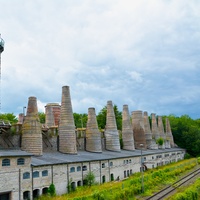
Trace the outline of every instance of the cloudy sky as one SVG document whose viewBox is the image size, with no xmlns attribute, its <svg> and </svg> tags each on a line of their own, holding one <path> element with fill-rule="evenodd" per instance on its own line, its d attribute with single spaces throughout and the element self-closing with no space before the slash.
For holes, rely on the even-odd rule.
<svg viewBox="0 0 200 200">
<path fill-rule="evenodd" d="M 62 86 L 66 85 L 70 86 L 73 111 L 79 113 L 87 113 L 89 107 L 95 107 L 97 113 L 105 106 L 108 100 L 112 100 L 121 112 L 124 104 L 128 104 L 130 112 L 136 110 L 141 110 L 160 115 L 174 114 L 178 116 L 186 114 L 195 119 L 200 117 L 200 0 L 194 0 L 113 0 L 14 0 L 10 1 L 0 0 L 0 30 L 1 36 L 5 41 L 5 48 L 1 56 L 1 114 L 10 112 L 16 114 L 23 112 L 23 107 L 27 105 L 29 96 L 37 97 L 39 111 L 44 112 L 44 107 L 47 103 L 54 102 L 60 103 L 61 99 Z"/>
</svg>

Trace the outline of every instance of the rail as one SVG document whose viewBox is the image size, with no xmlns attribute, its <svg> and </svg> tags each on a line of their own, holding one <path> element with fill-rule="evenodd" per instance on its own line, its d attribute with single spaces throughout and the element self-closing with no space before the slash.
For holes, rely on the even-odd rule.
<svg viewBox="0 0 200 200">
<path fill-rule="evenodd" d="M 158 192 L 151 196 L 145 199 L 148 200 L 159 200 L 163 199 L 168 196 L 169 196 L 170 193 L 172 193 L 178 188 L 184 184 L 190 181 L 197 176 L 200 175 L 200 168 L 198 168 L 198 169 L 190 173 L 184 177 L 179 180 L 175 182 L 171 185 Z"/>
</svg>

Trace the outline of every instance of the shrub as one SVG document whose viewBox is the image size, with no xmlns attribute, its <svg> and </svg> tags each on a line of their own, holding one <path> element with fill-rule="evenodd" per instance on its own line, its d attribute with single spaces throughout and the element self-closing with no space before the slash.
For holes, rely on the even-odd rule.
<svg viewBox="0 0 200 200">
<path fill-rule="evenodd" d="M 56 192 L 55 185 L 53 183 L 49 186 L 48 191 L 48 193 L 52 196 L 56 196 Z"/>
</svg>

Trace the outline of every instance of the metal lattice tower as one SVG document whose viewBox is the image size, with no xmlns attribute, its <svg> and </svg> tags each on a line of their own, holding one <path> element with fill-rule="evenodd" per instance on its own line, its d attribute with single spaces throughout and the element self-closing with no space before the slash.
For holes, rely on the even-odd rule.
<svg viewBox="0 0 200 200">
<path fill-rule="evenodd" d="M 4 50 L 4 41 L 1 37 L 1 33 L 0 35 L 0 111 L 1 109 L 1 54 Z"/>
</svg>

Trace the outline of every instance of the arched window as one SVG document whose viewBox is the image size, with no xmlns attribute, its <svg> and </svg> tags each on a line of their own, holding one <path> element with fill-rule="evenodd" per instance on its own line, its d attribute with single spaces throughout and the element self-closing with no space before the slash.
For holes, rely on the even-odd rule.
<svg viewBox="0 0 200 200">
<path fill-rule="evenodd" d="M 73 172 L 75 172 L 75 167 L 71 167 L 70 170 L 71 174 Z"/>
<path fill-rule="evenodd" d="M 113 162 L 111 162 L 109 164 L 111 168 L 113 166 Z"/>
<path fill-rule="evenodd" d="M 38 171 L 34 171 L 33 174 L 33 178 L 35 178 L 39 177 L 39 172 Z"/>
<path fill-rule="evenodd" d="M 23 199 L 30 199 L 30 191 L 26 191 L 24 192 L 23 193 Z"/>
<path fill-rule="evenodd" d="M 18 158 L 17 161 L 17 165 L 24 165 L 25 163 L 25 159 L 23 158 Z"/>
<path fill-rule="evenodd" d="M 23 172 L 23 179 L 29 179 L 30 177 L 30 173 L 29 172 L 25 172 L 24 174 Z"/>
<path fill-rule="evenodd" d="M 10 159 L 3 159 L 2 162 L 2 166 L 10 166 Z"/>
<path fill-rule="evenodd" d="M 43 170 L 42 173 L 43 178 L 44 176 L 48 176 L 48 170 Z"/>
<path fill-rule="evenodd" d="M 83 171 L 87 171 L 87 166 L 83 166 L 82 169 Z"/>
<path fill-rule="evenodd" d="M 77 171 L 81 171 L 81 167 L 79 165 L 77 168 Z"/>
<path fill-rule="evenodd" d="M 105 168 L 105 163 L 102 163 L 102 168 Z"/>
</svg>

